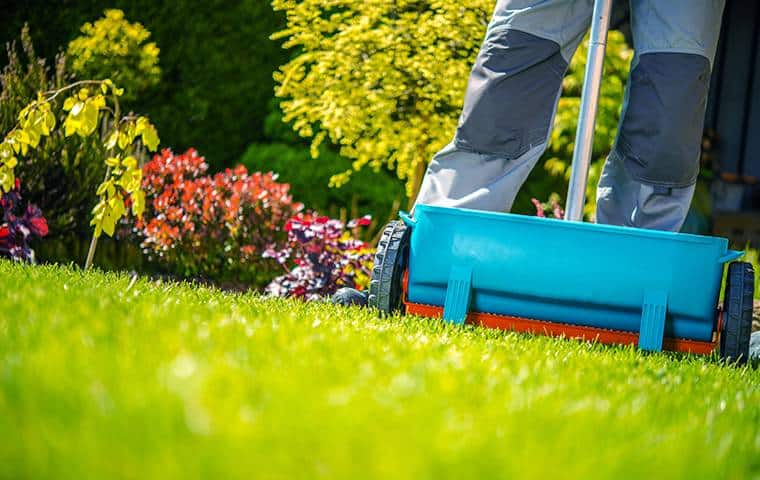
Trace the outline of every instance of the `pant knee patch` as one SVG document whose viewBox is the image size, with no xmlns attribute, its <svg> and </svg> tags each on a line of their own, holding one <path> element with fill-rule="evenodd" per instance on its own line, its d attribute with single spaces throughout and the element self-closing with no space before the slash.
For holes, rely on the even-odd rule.
<svg viewBox="0 0 760 480">
<path fill-rule="evenodd" d="M 498 155 L 508 158 L 517 158 L 532 147 L 545 141 L 550 127 L 555 102 L 567 64 L 561 55 L 559 45 L 555 42 L 516 30 L 506 29 L 500 31 L 490 32 L 479 54 L 469 80 L 462 113 L 455 138 L 455 146 L 467 151 Z"/>
<path fill-rule="evenodd" d="M 618 154 L 625 159 L 626 168 L 635 179 L 645 183 L 670 187 L 685 187 L 693 184 L 696 180 L 699 169 L 700 148 L 709 83 L 710 67 L 708 59 L 700 55 L 680 53 L 648 53 L 640 56 L 639 61 L 631 73 L 627 107 L 624 113 L 616 148 Z"/>
</svg>

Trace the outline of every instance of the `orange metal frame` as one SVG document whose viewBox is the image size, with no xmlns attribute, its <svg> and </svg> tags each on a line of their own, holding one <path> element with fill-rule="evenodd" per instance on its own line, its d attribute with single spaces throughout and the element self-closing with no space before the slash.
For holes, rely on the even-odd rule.
<svg viewBox="0 0 760 480">
<path fill-rule="evenodd" d="M 544 335 L 564 337 L 608 344 L 638 345 L 638 333 L 631 332 L 575 325 L 481 312 L 469 312 L 465 323 L 491 328 Z M 712 342 L 706 342 L 675 338 L 663 338 L 663 349 L 673 351 L 708 355 L 717 347 L 717 333 L 721 331 L 722 323 L 722 312 L 719 310 L 717 330 Z M 407 313 L 434 318 L 442 318 L 444 308 L 437 306 L 414 303 L 407 300 L 406 295 L 408 288 L 408 269 L 403 276 L 403 301 Z"/>
</svg>

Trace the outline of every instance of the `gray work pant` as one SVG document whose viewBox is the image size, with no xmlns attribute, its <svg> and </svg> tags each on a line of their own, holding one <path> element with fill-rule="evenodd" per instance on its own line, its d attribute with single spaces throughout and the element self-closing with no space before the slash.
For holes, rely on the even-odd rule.
<svg viewBox="0 0 760 480">
<path fill-rule="evenodd" d="M 468 82 L 463 109 L 454 140 L 433 157 L 423 181 L 416 203 L 507 212 L 524 181 L 546 148 L 567 65 L 589 27 L 593 0 L 499 0 Z M 699 168 L 700 145 L 711 69 L 719 35 L 724 0 L 630 0 L 635 51 L 615 145 L 605 164 L 597 189 L 597 222 L 602 223 L 675 231 L 680 230 L 690 205 Z"/>
</svg>

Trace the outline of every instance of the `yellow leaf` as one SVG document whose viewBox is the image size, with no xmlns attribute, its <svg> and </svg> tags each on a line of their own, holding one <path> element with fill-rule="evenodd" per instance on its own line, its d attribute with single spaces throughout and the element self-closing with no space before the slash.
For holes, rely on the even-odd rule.
<svg viewBox="0 0 760 480">
<path fill-rule="evenodd" d="M 82 115 L 81 123 L 78 132 L 81 137 L 86 137 L 95 131 L 98 125 L 98 110 L 96 106 L 93 102 L 86 102 Z"/>
<path fill-rule="evenodd" d="M 113 235 L 115 230 L 116 220 L 114 217 L 107 217 L 109 218 L 104 218 L 103 227 L 103 231 L 110 237 L 114 236 Z"/>
<path fill-rule="evenodd" d="M 112 180 L 108 180 L 104 182 L 97 188 L 96 195 L 101 196 L 105 193 L 107 189 L 112 182 Z M 97 209 L 100 204 L 99 203 L 96 207 Z"/>
<path fill-rule="evenodd" d="M 75 117 L 79 115 L 85 107 L 85 103 L 83 102 L 78 101 L 73 104 L 73 105 L 70 112 L 70 116 Z"/>
<path fill-rule="evenodd" d="M 68 111 L 72 110 L 74 106 L 77 102 L 76 98 L 72 96 L 69 97 L 64 100 L 63 111 Z"/>
<path fill-rule="evenodd" d="M 119 148 L 123 150 L 124 149 L 132 143 L 132 141 L 129 136 L 127 132 L 119 132 L 118 137 L 118 144 Z"/>
<path fill-rule="evenodd" d="M 135 168 L 137 164 L 137 162 L 136 158 L 130 155 L 131 156 L 127 156 L 122 162 L 122 165 L 129 169 Z"/>
<path fill-rule="evenodd" d="M 119 132 L 118 130 L 114 130 L 109 136 L 105 144 L 106 148 L 109 150 L 113 149 L 117 144 L 118 142 L 119 136 Z"/>
<path fill-rule="evenodd" d="M 143 142 L 150 151 L 154 152 L 157 148 L 160 141 L 156 130 L 154 126 L 150 125 L 143 130 L 142 136 Z"/>
<path fill-rule="evenodd" d="M 0 187 L 3 192 L 8 192 L 13 188 L 15 181 L 15 177 L 13 171 L 9 169 L 0 168 Z"/>
<path fill-rule="evenodd" d="M 138 217 L 142 217 L 145 207 L 145 196 L 143 190 L 136 190 L 132 195 L 132 213 Z"/>
<path fill-rule="evenodd" d="M 103 108 L 105 105 L 105 98 L 104 96 L 99 94 L 88 101 L 92 104 L 92 106 L 95 108 L 99 110 Z"/>
<path fill-rule="evenodd" d="M 80 123 L 81 123 L 70 115 L 64 120 L 64 133 L 65 137 L 69 137 L 78 131 Z"/>
<path fill-rule="evenodd" d="M 93 208 L 91 212 L 93 215 L 94 219 L 96 219 L 102 216 L 103 212 L 106 207 L 106 203 L 102 198 Z"/>
</svg>

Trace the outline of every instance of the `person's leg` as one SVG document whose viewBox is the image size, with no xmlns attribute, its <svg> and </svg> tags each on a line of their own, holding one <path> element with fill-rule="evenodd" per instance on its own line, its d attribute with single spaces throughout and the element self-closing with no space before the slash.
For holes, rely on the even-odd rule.
<svg viewBox="0 0 760 480">
<path fill-rule="evenodd" d="M 593 0 L 499 0 L 468 83 L 463 110 L 454 140 L 433 157 L 415 203 L 499 211 L 509 211 L 519 189 L 545 149 L 561 89 L 561 83 L 571 57 L 589 26 L 593 4 Z"/>
<path fill-rule="evenodd" d="M 698 172 L 701 140 L 711 68 L 719 36 L 724 0 L 631 0 L 632 28 L 635 52 L 626 92 L 622 116 L 615 145 L 604 167 L 597 190 L 597 221 L 601 223 L 673 231 L 678 231 L 683 224 L 693 195 Z"/>
</svg>

